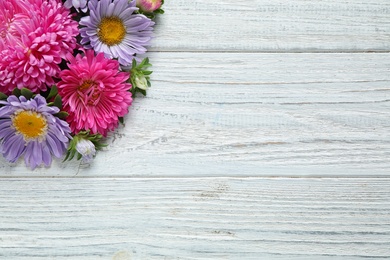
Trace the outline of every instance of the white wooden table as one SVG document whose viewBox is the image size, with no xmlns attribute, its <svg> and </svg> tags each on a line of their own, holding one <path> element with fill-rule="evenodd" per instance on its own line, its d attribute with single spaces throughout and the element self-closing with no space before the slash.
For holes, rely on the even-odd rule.
<svg viewBox="0 0 390 260">
<path fill-rule="evenodd" d="M 55 161 L 51 168 L 31 171 L 22 163 L 9 164 L 0 158 L 0 259 L 289 259 L 377 259 L 390 257 L 390 2 L 386 0 L 290 0 L 230 0 L 202 1 L 166 0 L 166 14 L 159 19 L 150 59 L 153 64 L 152 88 L 147 97 L 136 99 L 125 123 L 109 140 L 107 149 L 99 153 L 91 165 Z"/>
</svg>

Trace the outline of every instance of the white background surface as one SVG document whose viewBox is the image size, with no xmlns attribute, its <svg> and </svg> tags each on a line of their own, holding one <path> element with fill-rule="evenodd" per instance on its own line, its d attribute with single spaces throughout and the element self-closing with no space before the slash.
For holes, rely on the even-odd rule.
<svg viewBox="0 0 390 260">
<path fill-rule="evenodd" d="M 330 259 L 386 258 L 390 256 L 390 184 L 389 179 L 390 131 L 390 3 L 384 0 L 322 1 L 242 1 L 187 1 L 171 0 L 165 6 L 166 13 L 159 18 L 150 58 L 153 68 L 152 87 L 145 98 L 137 98 L 125 119 L 126 124 L 118 129 L 108 140 L 109 146 L 88 166 L 79 162 L 63 163 L 57 159 L 50 168 L 41 168 L 31 171 L 21 161 L 13 165 L 0 158 L 0 258 L 10 259 Z"/>
</svg>

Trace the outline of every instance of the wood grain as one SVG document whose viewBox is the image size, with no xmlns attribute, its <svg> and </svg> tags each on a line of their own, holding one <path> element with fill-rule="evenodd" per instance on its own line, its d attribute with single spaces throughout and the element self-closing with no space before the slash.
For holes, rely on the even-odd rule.
<svg viewBox="0 0 390 260">
<path fill-rule="evenodd" d="M 99 152 L 95 161 L 90 165 L 81 165 L 75 162 L 63 164 L 57 160 L 50 169 L 41 168 L 31 172 L 22 162 L 12 165 L 1 159 L 0 169 L 2 176 L 169 176 L 375 176 L 388 176 L 390 165 L 390 95 L 390 54 L 325 54 L 288 54 L 182 53 L 153 53 L 154 64 L 153 85 L 146 98 L 137 98 L 126 120 L 126 125 L 118 130 L 109 140 L 109 146 L 105 151 Z"/>
<path fill-rule="evenodd" d="M 274 179 L 254 178 L 199 178 L 149 179 L 62 178 L 16 179 L 1 179 L 0 186 L 0 257 L 6 259 L 38 259 L 46 257 L 52 259 L 267 259 L 340 259 L 384 258 L 390 256 L 390 179 L 300 179 L 278 178 Z"/>
<path fill-rule="evenodd" d="M 225 0 L 209 1 L 195 0 L 191 1 L 181 0 L 166 1 L 165 7 L 166 13 L 159 21 L 156 30 L 156 38 L 153 45 L 153 50 L 164 51 L 202 51 L 287 52 L 350 51 L 354 52 L 369 51 L 390 51 L 390 2 L 386 0 L 372 0 L 368 1 L 356 0 L 324 0 L 318 1 L 296 0 L 256 0 L 252 1 L 242 0 Z"/>
<path fill-rule="evenodd" d="M 390 106 L 390 2 L 386 0 L 324 0 L 318 1 L 296 0 L 240 0 L 194 1 L 174 0 L 165 3 L 166 14 L 158 20 L 150 58 L 154 66 L 153 85 L 146 98 L 136 98 L 124 125 L 109 137 L 107 149 L 99 153 L 92 165 L 55 160 L 52 167 L 30 171 L 21 161 L 11 165 L 0 157 L 0 259 L 13 259 L 273 259 L 387 259 L 390 255 Z M 312 178 L 283 178 L 279 176 L 306 177 Z"/>
</svg>

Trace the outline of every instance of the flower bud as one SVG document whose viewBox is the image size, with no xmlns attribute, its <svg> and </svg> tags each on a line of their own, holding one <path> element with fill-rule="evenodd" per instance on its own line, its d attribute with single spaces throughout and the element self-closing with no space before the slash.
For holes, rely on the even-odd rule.
<svg viewBox="0 0 390 260">
<path fill-rule="evenodd" d="M 151 13 L 160 8 L 162 4 L 162 1 L 160 0 L 136 0 L 136 4 L 138 8 L 142 11 L 146 13 Z"/>
<path fill-rule="evenodd" d="M 142 74 L 138 74 L 137 76 L 136 74 L 134 81 L 136 85 L 135 87 L 139 88 L 140 89 L 147 90 L 149 87 L 147 83 L 147 81 L 144 75 Z"/>
<path fill-rule="evenodd" d="M 82 161 L 87 163 L 91 161 L 93 161 L 92 160 L 96 153 L 95 145 L 89 140 L 82 138 L 77 142 L 76 147 L 77 152 L 81 154 L 82 156 Z"/>
</svg>

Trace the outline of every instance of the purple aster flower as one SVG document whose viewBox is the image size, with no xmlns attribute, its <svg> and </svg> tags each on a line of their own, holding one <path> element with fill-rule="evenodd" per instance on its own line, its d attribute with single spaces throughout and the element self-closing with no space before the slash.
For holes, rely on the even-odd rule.
<svg viewBox="0 0 390 260">
<path fill-rule="evenodd" d="M 88 10 L 87 5 L 87 0 L 66 0 L 64 4 L 65 7 L 69 9 L 73 6 L 76 10 L 78 13 L 80 8 L 82 12 L 86 12 Z"/>
<path fill-rule="evenodd" d="M 82 38 L 81 43 L 88 49 L 92 48 L 97 52 L 103 52 L 109 58 L 117 58 L 120 64 L 125 65 L 131 64 L 134 54 L 142 54 L 146 52 L 146 48 L 150 43 L 154 22 L 142 14 L 134 14 L 138 9 L 136 6 L 136 0 L 131 1 L 127 0 L 90 0 L 88 4 L 90 12 L 90 16 L 82 17 L 80 23 L 84 27 L 79 30 Z"/>
<path fill-rule="evenodd" d="M 15 162 L 24 154 L 25 163 L 33 169 L 42 164 L 49 166 L 52 160 L 52 155 L 59 158 L 63 155 L 66 150 L 70 137 L 70 129 L 69 124 L 53 115 L 59 112 L 58 107 L 49 107 L 44 97 L 37 95 L 33 98 L 28 100 L 23 96 L 17 97 L 13 95 L 8 97 L 7 101 L 0 101 L 0 105 L 4 105 L 0 109 L 0 153 L 10 162 Z"/>
</svg>

